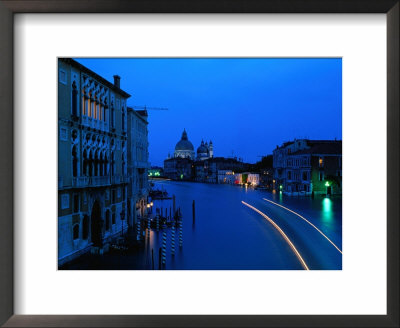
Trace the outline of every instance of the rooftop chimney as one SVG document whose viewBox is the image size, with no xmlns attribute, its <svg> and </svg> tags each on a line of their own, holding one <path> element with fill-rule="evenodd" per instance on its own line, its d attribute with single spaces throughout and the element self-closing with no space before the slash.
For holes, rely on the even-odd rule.
<svg viewBox="0 0 400 328">
<path fill-rule="evenodd" d="M 120 88 L 120 76 L 116 75 L 112 76 L 114 77 L 114 86 L 118 88 Z"/>
</svg>

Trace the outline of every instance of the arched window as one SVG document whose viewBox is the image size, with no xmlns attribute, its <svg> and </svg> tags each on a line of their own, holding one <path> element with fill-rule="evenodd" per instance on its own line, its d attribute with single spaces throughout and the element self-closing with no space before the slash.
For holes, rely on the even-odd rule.
<svg viewBox="0 0 400 328">
<path fill-rule="evenodd" d="M 89 217 L 86 215 L 85 215 L 82 221 L 82 239 L 87 240 L 89 236 Z"/>
<path fill-rule="evenodd" d="M 83 175 L 86 176 L 87 176 L 88 170 L 87 166 L 88 164 L 87 153 L 86 148 L 83 153 Z"/>
<path fill-rule="evenodd" d="M 98 165 L 99 167 L 99 163 L 98 150 L 95 154 L 94 163 L 94 176 L 98 176 L 99 174 Z"/>
<path fill-rule="evenodd" d="M 111 125 L 114 129 L 115 125 L 115 112 L 114 107 L 112 102 L 111 107 Z"/>
<path fill-rule="evenodd" d="M 76 117 L 78 116 L 77 112 L 78 96 L 78 92 L 75 80 L 72 85 L 72 115 Z"/>
<path fill-rule="evenodd" d="M 108 170 L 108 159 L 106 154 L 105 153 L 104 166 L 104 175 L 109 175 Z"/>
<path fill-rule="evenodd" d="M 88 172 L 90 177 L 93 176 L 93 154 L 91 150 L 89 151 L 89 155 L 88 162 L 89 172 Z"/>
<path fill-rule="evenodd" d="M 79 239 L 79 224 L 75 224 L 73 227 L 73 240 L 75 240 Z"/>
<path fill-rule="evenodd" d="M 112 152 L 111 155 L 111 175 L 114 175 L 115 173 L 115 161 L 114 152 Z"/>
<path fill-rule="evenodd" d="M 86 102 L 85 91 L 86 90 L 82 89 L 82 101 L 81 105 L 82 109 L 82 115 L 85 116 L 86 114 Z"/>
<path fill-rule="evenodd" d="M 104 166 L 103 155 L 104 154 L 100 153 L 99 166 L 100 170 L 99 174 L 100 176 L 104 176 Z"/>
<path fill-rule="evenodd" d="M 72 165 L 73 177 L 77 177 L 78 173 L 78 162 L 76 146 L 74 146 L 72 150 Z"/>
</svg>

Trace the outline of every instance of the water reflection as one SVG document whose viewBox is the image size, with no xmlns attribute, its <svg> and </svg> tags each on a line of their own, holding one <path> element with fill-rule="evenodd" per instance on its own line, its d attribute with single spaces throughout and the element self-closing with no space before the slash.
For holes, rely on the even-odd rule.
<svg viewBox="0 0 400 328">
<path fill-rule="evenodd" d="M 322 204 L 323 214 L 322 216 L 324 221 L 331 221 L 333 218 L 332 201 L 330 198 L 327 197 L 322 200 Z"/>
</svg>

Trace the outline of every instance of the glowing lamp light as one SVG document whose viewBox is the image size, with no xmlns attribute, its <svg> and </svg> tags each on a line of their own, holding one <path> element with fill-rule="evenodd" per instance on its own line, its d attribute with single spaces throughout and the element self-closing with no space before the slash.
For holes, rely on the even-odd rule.
<svg viewBox="0 0 400 328">
<path fill-rule="evenodd" d="M 147 204 L 147 208 L 150 208 L 150 204 Z"/>
<path fill-rule="evenodd" d="M 281 186 L 280 184 L 280 190 L 284 189 L 283 188 L 282 184 Z"/>
<path fill-rule="evenodd" d="M 150 204 L 150 206 L 151 206 L 155 205 L 153 203 L 153 200 Z"/>
<path fill-rule="evenodd" d="M 181 173 L 180 178 L 183 179 L 183 174 L 182 175 Z"/>
<path fill-rule="evenodd" d="M 325 186 L 329 187 L 330 185 L 328 181 L 325 183 Z"/>
</svg>

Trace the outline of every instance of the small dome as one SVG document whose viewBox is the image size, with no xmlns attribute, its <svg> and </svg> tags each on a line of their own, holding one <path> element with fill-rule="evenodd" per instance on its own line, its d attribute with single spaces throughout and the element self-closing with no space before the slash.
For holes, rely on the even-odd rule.
<svg viewBox="0 0 400 328">
<path fill-rule="evenodd" d="M 197 149 L 197 152 L 198 154 L 203 153 L 207 154 L 208 150 L 207 149 L 204 145 L 200 145 Z"/>
</svg>

